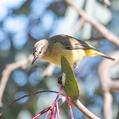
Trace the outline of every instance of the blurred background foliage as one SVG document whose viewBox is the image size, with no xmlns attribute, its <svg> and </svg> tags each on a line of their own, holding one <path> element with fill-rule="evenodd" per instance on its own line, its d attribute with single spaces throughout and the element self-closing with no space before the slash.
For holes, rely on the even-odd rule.
<svg viewBox="0 0 119 119">
<path fill-rule="evenodd" d="M 71 18 L 66 20 L 68 11 L 67 12 L 68 6 L 63 0 L 0 0 L 0 78 L 6 65 L 22 59 L 29 56 L 32 52 L 33 45 L 37 40 L 61 33 L 68 34 L 67 30 L 65 28 L 69 30 L 74 30 L 70 27 L 70 22 L 73 18 L 73 13 L 69 13 Z M 26 69 L 20 69 L 14 70 L 9 78 L 5 92 L 3 100 L 4 106 L 8 105 L 12 100 L 26 94 L 39 90 L 49 89 L 52 90 L 58 90 L 59 85 L 57 83 L 57 77 L 60 72 L 60 69 L 56 67 L 53 76 L 47 77 L 42 77 L 43 72 L 48 65 L 49 64 L 44 62 L 40 63 L 40 62 L 33 65 L 29 64 Z M 100 89 L 100 85 L 99 78 L 97 72 L 98 64 L 101 62 L 102 58 L 98 57 L 94 57 L 92 58 L 85 58 L 81 63 L 79 67 L 76 72 L 77 77 L 80 87 L 80 93 L 83 95 L 79 97 L 87 107 L 87 108 L 103 119 L 103 97 Z M 32 97 L 25 98 L 17 102 L 5 112 L 3 119 L 31 119 L 33 115 L 52 103 L 56 95 L 54 94 L 45 93 L 43 94 L 36 95 Z M 109 29 L 116 34 L 119 35 L 119 0 L 111 0 L 111 7 L 109 8 L 110 16 L 110 20 L 106 24 Z M 96 47 L 102 51 L 108 54 L 116 49 L 116 46 L 105 39 L 101 39 L 100 41 L 96 42 Z M 114 99 L 113 110 L 115 119 L 119 109 L 119 95 L 114 94 Z M 69 112 L 65 103 L 62 107 L 62 119 L 69 119 Z M 84 115 L 74 108 L 73 110 L 75 115 L 75 119 L 85 119 Z M 83 31 L 75 33 L 75 37 L 83 39 L 82 38 L 81 34 Z M 91 30 L 91 36 L 98 34 L 95 30 Z M 98 3 L 102 6 L 104 6 L 103 0 L 98 0 Z M 101 15 L 97 17 L 102 17 Z M 79 21 L 81 19 L 78 17 Z"/>
</svg>

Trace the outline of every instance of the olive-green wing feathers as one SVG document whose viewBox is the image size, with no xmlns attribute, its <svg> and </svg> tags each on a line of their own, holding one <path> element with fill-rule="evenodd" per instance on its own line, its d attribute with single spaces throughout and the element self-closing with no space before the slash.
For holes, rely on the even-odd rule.
<svg viewBox="0 0 119 119">
<path fill-rule="evenodd" d="M 49 38 L 49 42 L 50 41 L 53 43 L 59 42 L 60 43 L 64 46 L 65 49 L 70 50 L 83 49 L 96 49 L 94 47 L 88 44 L 88 42 L 85 42 L 75 38 L 71 36 L 65 35 L 56 35 L 56 36 Z"/>
</svg>

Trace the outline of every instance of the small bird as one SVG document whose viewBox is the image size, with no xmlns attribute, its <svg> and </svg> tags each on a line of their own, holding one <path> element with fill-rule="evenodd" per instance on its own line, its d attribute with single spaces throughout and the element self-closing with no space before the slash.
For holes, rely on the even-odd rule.
<svg viewBox="0 0 119 119">
<path fill-rule="evenodd" d="M 38 58 L 39 60 L 41 59 L 45 60 L 51 63 L 53 63 L 59 65 L 61 64 L 61 56 L 64 56 L 68 61 L 71 66 L 75 68 L 85 56 L 101 56 L 108 59 L 112 60 L 116 60 L 115 59 L 106 55 L 92 46 L 87 42 L 86 41 L 82 41 L 71 36 L 60 34 L 62 35 L 58 35 L 51 37 L 50 37 L 46 39 L 38 40 L 40 41 L 36 42 L 33 48 L 33 54 L 34 58 L 32 62 L 33 64 Z"/>
</svg>

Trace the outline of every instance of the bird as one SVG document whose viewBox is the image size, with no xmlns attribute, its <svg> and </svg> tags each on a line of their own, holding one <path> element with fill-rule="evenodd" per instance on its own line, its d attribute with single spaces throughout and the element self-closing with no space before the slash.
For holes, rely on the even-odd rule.
<svg viewBox="0 0 119 119">
<path fill-rule="evenodd" d="M 50 37 L 46 39 L 42 39 L 36 42 L 33 47 L 33 57 L 32 65 L 38 58 L 39 60 L 41 59 L 57 65 L 61 65 L 61 57 L 64 56 L 68 61 L 70 65 L 70 66 L 75 68 L 85 56 L 101 56 L 110 60 L 115 60 L 115 59 L 111 57 L 106 55 L 92 46 L 89 42 L 80 40 L 71 36 L 62 34 L 58 34 L 60 35 L 57 35 Z"/>
</svg>

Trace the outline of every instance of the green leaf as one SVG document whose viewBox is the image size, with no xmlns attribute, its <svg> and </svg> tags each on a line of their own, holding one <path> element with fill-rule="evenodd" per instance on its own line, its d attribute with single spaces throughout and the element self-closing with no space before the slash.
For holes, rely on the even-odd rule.
<svg viewBox="0 0 119 119">
<path fill-rule="evenodd" d="M 79 90 L 77 81 L 73 71 L 69 63 L 65 57 L 63 55 L 61 58 L 61 67 L 63 75 L 62 77 L 63 81 L 64 91 L 66 92 L 67 96 L 70 96 L 72 100 L 76 100 L 79 96 Z"/>
</svg>

